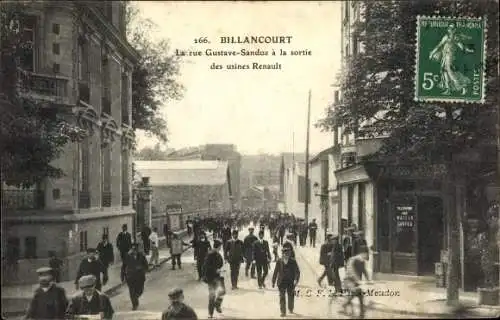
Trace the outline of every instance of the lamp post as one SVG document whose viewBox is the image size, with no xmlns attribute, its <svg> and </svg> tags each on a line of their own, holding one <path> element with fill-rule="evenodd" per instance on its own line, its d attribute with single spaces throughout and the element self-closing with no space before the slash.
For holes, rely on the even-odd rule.
<svg viewBox="0 0 500 320">
<path fill-rule="evenodd" d="M 314 182 L 313 188 L 315 196 L 320 198 L 320 207 L 321 209 L 324 232 L 324 239 L 326 239 L 328 226 L 329 222 L 328 215 L 328 194 L 321 193 L 322 189 L 321 191 L 320 185 L 316 182 L 315 184 Z"/>
</svg>

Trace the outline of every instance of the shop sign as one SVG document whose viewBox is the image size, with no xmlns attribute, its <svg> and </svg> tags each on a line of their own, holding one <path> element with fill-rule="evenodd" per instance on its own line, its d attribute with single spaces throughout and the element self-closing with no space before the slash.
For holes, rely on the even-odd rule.
<svg viewBox="0 0 500 320">
<path fill-rule="evenodd" d="M 396 221 L 397 229 L 399 230 L 409 228 L 407 229 L 412 229 L 414 226 L 415 221 L 414 208 L 413 206 L 405 205 L 396 205 Z"/>
</svg>

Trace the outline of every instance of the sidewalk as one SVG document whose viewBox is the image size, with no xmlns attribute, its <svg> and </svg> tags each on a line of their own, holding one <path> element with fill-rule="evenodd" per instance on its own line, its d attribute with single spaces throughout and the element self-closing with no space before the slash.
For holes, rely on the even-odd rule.
<svg viewBox="0 0 500 320">
<path fill-rule="evenodd" d="M 34 284 L 32 285 L 8 286 L 2 287 L 1 291 L 2 311 L 2 315 L 13 315 L 24 314 L 30 301 L 33 296 L 33 292 L 38 288 L 38 284 Z M 121 262 L 109 266 L 108 275 L 109 279 L 107 284 L 102 289 L 103 292 L 111 297 L 119 288 L 126 284 L 121 282 L 120 276 L 121 266 Z M 68 297 L 72 297 L 78 292 L 75 287 L 74 280 L 57 283 L 60 287 L 64 288 Z M 165 248 L 159 249 L 159 254 L 160 266 L 171 259 L 169 249 Z M 186 242 L 192 239 L 185 234 L 182 238 Z M 153 266 L 149 266 L 149 271 L 155 270 Z M 185 251 L 191 249 L 191 245 L 184 250 Z M 151 256 L 150 254 L 147 257 L 148 263 Z"/>
<path fill-rule="evenodd" d="M 411 316 L 412 315 L 425 315 L 435 317 L 445 317 L 462 312 L 479 317 L 496 317 L 500 316 L 500 307 L 494 306 L 481 306 L 477 304 L 477 293 L 473 292 L 460 292 L 461 307 L 459 309 L 450 307 L 446 305 L 446 292 L 444 288 L 437 288 L 434 281 L 424 280 L 418 277 L 400 277 L 390 274 L 377 274 L 373 276 L 375 280 L 373 285 L 369 286 L 365 295 L 371 308 L 377 310 Z M 319 253 L 320 249 L 317 245 L 316 248 L 302 247 L 297 247 L 297 253 L 304 257 L 307 262 L 316 272 L 318 277 L 323 271 L 323 266 L 319 265 Z M 343 280 L 345 271 L 342 267 L 339 273 Z M 372 274 L 370 269 L 368 274 Z"/>
</svg>

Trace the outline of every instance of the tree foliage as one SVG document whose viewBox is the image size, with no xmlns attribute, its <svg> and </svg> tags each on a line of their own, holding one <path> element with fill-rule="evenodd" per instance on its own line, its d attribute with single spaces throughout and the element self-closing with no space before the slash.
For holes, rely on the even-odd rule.
<svg viewBox="0 0 500 320">
<path fill-rule="evenodd" d="M 83 132 L 61 119 L 56 109 L 53 105 L 30 99 L 28 95 L 22 95 L 22 81 L 29 81 L 30 74 L 19 68 L 19 59 L 33 44 L 22 40 L 21 31 L 24 17 L 23 13 L 30 2 L 8 2 L 0 6 L 1 61 L 0 82 L 0 143 L 1 165 L 1 182 L 11 185 L 29 187 L 48 177 L 58 178 L 64 174 L 59 168 L 53 166 L 52 161 L 60 155 L 65 144 L 72 139 L 78 138 Z"/>
<path fill-rule="evenodd" d="M 162 150 L 159 143 L 157 143 L 153 148 L 149 147 L 142 148 L 141 150 L 137 151 L 135 155 L 134 154 L 134 158 L 138 160 L 151 161 L 162 160 L 166 160 L 169 152 L 167 151 Z"/>
<path fill-rule="evenodd" d="M 356 23 L 352 31 L 364 45 L 364 50 L 348 61 L 347 70 L 340 79 L 342 96 L 342 104 L 328 107 L 325 118 L 316 125 L 324 130 L 329 131 L 339 124 L 345 127 L 347 132 L 356 131 L 358 136 L 365 137 L 388 135 L 382 148 L 375 156 L 379 159 L 394 159 L 421 162 L 442 163 L 450 152 L 456 154 L 465 149 L 491 139 L 495 136 L 494 132 L 499 91 L 498 62 L 498 2 L 491 0 L 458 0 L 453 2 L 447 1 L 365 1 L 359 2 L 366 8 L 361 14 L 360 22 Z M 446 104 L 453 108 L 453 132 L 444 115 L 444 103 L 422 103 L 414 101 L 416 26 L 417 15 L 434 15 L 471 17 L 486 16 L 488 25 L 487 42 L 487 69 L 486 105 Z"/>
<path fill-rule="evenodd" d="M 132 91 L 133 108 L 132 113 L 132 125 L 134 129 L 140 129 L 164 142 L 168 140 L 167 123 L 162 114 L 162 108 L 168 101 L 181 99 L 184 87 L 176 79 L 180 72 L 180 58 L 171 52 L 169 42 L 165 40 L 156 41 L 150 36 L 159 29 L 151 20 L 142 18 L 137 8 L 127 2 L 127 37 L 132 46 L 142 55 L 140 60 L 133 70 Z"/>
</svg>

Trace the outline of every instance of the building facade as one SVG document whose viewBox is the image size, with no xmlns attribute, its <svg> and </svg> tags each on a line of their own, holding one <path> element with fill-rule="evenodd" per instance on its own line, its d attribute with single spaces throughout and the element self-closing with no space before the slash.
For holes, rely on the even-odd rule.
<svg viewBox="0 0 500 320">
<path fill-rule="evenodd" d="M 227 161 L 205 161 L 194 160 L 190 161 L 135 161 L 135 166 L 138 174 L 142 177 L 149 177 L 149 182 L 152 188 L 151 212 L 153 216 L 166 215 L 169 207 L 178 206 L 182 211 L 182 216 L 184 220 L 189 216 L 204 215 L 213 215 L 226 212 L 231 209 L 232 189 L 229 165 Z M 142 224 L 152 226 L 151 217 L 138 217 Z M 163 227 L 157 226 L 161 231 Z"/>
<path fill-rule="evenodd" d="M 133 140 L 133 132 L 131 127 L 132 95 L 132 70 L 139 56 L 126 40 L 125 29 L 125 7 L 122 1 L 96 3 L 34 2 L 24 13 L 28 18 L 22 27 L 24 36 L 32 43 L 30 54 L 21 61 L 20 85 L 23 89 L 22 94 L 56 105 L 68 122 L 78 125 L 87 131 L 83 139 L 66 145 L 63 155 L 53 163 L 64 171 L 65 176 L 59 179 L 49 179 L 29 190 L 19 190 L 3 185 L 2 196 L 3 207 L 2 218 L 2 252 L 7 252 L 11 259 L 17 260 L 17 270 L 12 274 L 4 274 L 3 281 L 14 283 L 27 283 L 36 282 L 37 276 L 34 270 L 48 264 L 48 251 L 53 251 L 64 260 L 62 276 L 63 280 L 73 279 L 76 275 L 77 267 L 87 248 L 96 246 L 104 233 L 113 241 L 124 223 L 133 228 L 134 214 L 131 204 L 131 172 L 130 147 Z"/>
<path fill-rule="evenodd" d="M 240 193 L 241 185 L 240 177 L 241 167 L 241 154 L 237 150 L 235 145 L 231 144 L 208 144 L 197 147 L 191 147 L 178 150 L 169 154 L 167 160 L 195 160 L 214 161 L 219 160 L 228 162 L 230 173 L 231 171 L 231 183 L 233 202 L 234 208 L 240 208 L 241 204 L 241 191 Z"/>
<path fill-rule="evenodd" d="M 282 207 L 284 207 L 286 213 L 292 214 L 298 218 L 304 218 L 305 214 L 306 183 L 305 176 L 305 163 L 301 162 L 296 162 L 284 170 L 283 203 Z"/>
</svg>

